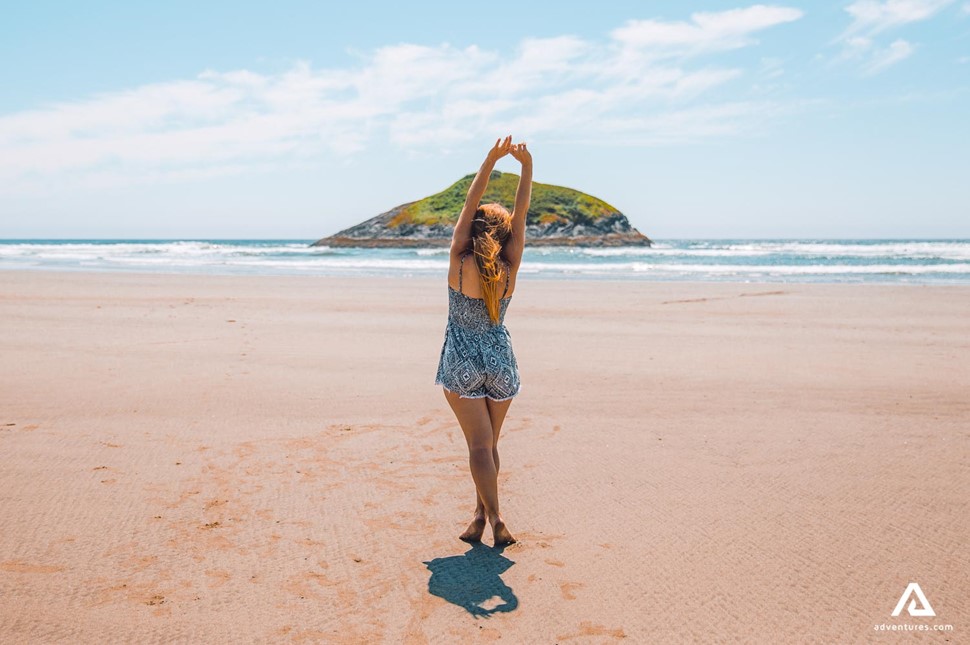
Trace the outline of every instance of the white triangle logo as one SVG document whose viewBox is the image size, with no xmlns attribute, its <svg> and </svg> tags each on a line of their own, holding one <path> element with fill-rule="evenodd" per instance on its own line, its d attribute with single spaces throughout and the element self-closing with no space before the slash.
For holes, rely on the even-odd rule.
<svg viewBox="0 0 970 645">
<path fill-rule="evenodd" d="M 912 595 L 916 595 L 916 599 L 911 599 L 907 610 L 910 616 L 919 617 L 936 615 L 926 597 L 917 583 L 911 581 L 906 588 L 891 615 L 895 617 L 900 614 L 907 601 Z M 922 606 L 922 608 L 916 608 L 916 604 L 917 598 Z"/>
</svg>

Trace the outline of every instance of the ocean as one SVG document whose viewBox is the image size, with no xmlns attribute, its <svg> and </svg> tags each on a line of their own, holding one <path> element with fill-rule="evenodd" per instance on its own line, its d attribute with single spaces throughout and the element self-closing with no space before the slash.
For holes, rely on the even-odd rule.
<svg viewBox="0 0 970 645">
<path fill-rule="evenodd" d="M 577 248 L 561 247 L 526 247 L 519 278 L 675 281 L 878 283 L 939 284 L 970 284 L 970 239 L 843 239 L 693 239 L 689 240 L 655 240 L 654 247 Z M 365 249 L 310 247 L 311 240 L 0 240 L 0 269 L 76 271 L 119 271 L 194 274 L 365 276 L 443 276 L 448 266 L 447 249 Z"/>
</svg>

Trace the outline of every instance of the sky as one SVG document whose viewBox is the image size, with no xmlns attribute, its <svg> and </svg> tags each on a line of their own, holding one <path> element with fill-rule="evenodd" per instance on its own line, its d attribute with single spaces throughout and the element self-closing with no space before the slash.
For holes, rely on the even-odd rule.
<svg viewBox="0 0 970 645">
<path fill-rule="evenodd" d="M 0 35 L 0 238 L 318 239 L 407 202 L 438 192 L 479 167 L 494 139 L 507 134 L 527 143 L 534 157 L 534 181 L 579 189 L 608 201 L 650 238 L 970 238 L 970 0 L 863 0 L 767 4 L 669 1 L 553 2 L 287 2 L 32 2 L 4 2 Z M 496 169 L 518 173 L 517 163 L 509 156 Z"/>
</svg>

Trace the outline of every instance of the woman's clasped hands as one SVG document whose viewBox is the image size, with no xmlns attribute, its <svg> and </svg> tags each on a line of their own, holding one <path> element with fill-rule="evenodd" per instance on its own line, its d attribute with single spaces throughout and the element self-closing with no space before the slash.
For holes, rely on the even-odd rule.
<svg viewBox="0 0 970 645">
<path fill-rule="evenodd" d="M 531 161 L 531 155 L 526 147 L 526 143 L 513 144 L 511 134 L 504 139 L 498 138 L 495 144 L 489 152 L 489 157 L 492 161 L 496 161 L 509 154 L 521 163 L 524 164 Z"/>
</svg>

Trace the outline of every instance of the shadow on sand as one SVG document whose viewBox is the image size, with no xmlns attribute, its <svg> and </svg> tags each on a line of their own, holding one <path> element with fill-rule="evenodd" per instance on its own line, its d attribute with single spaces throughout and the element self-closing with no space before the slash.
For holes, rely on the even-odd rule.
<svg viewBox="0 0 970 645">
<path fill-rule="evenodd" d="M 511 612 L 517 608 L 518 600 L 512 590 L 501 580 L 500 575 L 516 563 L 501 555 L 503 547 L 490 547 L 481 543 L 473 543 L 470 549 L 462 555 L 439 558 L 423 562 L 432 573 L 427 586 L 430 593 L 463 608 L 476 617 L 482 616 L 486 617 L 499 612 Z M 497 605 L 493 602 L 496 597 L 500 600 Z"/>
</svg>

